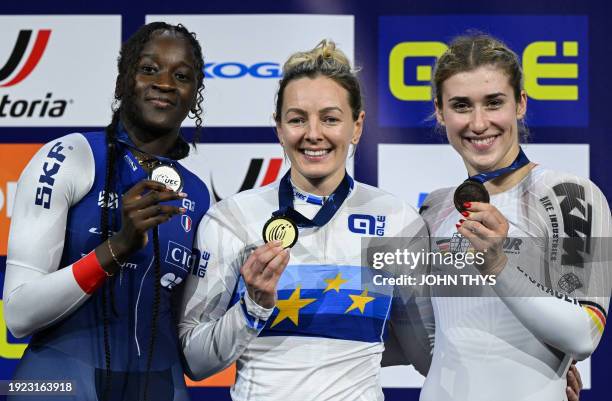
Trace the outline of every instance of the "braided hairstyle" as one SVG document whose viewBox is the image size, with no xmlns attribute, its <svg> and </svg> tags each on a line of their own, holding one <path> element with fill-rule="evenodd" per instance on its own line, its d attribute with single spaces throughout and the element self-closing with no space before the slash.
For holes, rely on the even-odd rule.
<svg viewBox="0 0 612 401">
<path fill-rule="evenodd" d="M 204 77 L 203 69 L 204 61 L 201 47 L 194 34 L 181 25 L 172 25 L 162 22 L 154 22 L 143 26 L 126 41 L 122 46 L 118 60 L 118 73 L 115 90 L 115 102 L 118 106 L 113 107 L 113 114 L 111 123 L 105 129 L 107 156 L 104 184 L 103 201 L 100 224 L 102 233 L 102 240 L 106 241 L 111 233 L 118 228 L 117 214 L 109 212 L 119 201 L 115 186 L 117 175 L 115 165 L 118 154 L 116 139 L 121 114 L 125 103 L 129 102 L 134 94 L 135 78 L 138 62 L 143 49 L 156 33 L 166 31 L 171 31 L 179 34 L 187 40 L 192 49 L 195 61 L 197 88 L 195 101 L 190 111 L 190 118 L 195 119 L 196 131 L 191 144 L 195 146 L 202 127 L 202 106 L 204 85 L 203 81 Z M 158 231 L 156 227 L 153 231 L 153 241 L 155 264 L 154 299 L 153 303 L 151 331 L 147 360 L 147 368 L 143 396 L 147 400 L 149 372 L 152 365 L 155 341 L 157 334 L 157 324 L 161 294 L 161 269 Z M 107 304 L 110 300 L 112 310 L 116 314 L 114 302 L 114 286 L 115 280 L 107 280 L 102 290 L 101 298 L 104 328 L 104 345 L 106 373 L 104 383 L 103 400 L 109 400 L 111 388 L 111 356 L 109 326 L 111 322 Z M 169 156 L 178 159 L 186 156 L 189 150 L 185 142 L 180 140 Z"/>
</svg>

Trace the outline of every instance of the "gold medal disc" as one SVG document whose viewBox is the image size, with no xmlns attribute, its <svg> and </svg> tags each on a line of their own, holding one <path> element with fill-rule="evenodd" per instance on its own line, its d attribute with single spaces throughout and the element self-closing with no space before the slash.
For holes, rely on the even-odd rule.
<svg viewBox="0 0 612 401">
<path fill-rule="evenodd" d="M 283 248 L 290 248 L 297 242 L 298 236 L 298 229 L 296 224 L 289 218 L 282 216 L 273 217 L 266 222 L 263 228 L 263 232 L 262 233 L 264 242 L 266 243 L 277 240 L 282 242 Z"/>
</svg>

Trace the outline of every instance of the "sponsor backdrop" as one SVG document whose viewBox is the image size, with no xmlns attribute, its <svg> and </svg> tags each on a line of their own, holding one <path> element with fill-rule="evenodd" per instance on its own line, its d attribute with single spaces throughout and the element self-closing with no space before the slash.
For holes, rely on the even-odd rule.
<svg viewBox="0 0 612 401">
<path fill-rule="evenodd" d="M 239 191 L 265 185 L 278 179 L 288 169 L 273 129 L 274 98 L 283 62 L 293 51 L 309 49 L 325 37 L 333 38 L 359 67 L 366 100 L 367 116 L 364 137 L 347 167 L 357 180 L 381 187 L 418 206 L 429 191 L 439 187 L 455 185 L 464 179 L 462 162 L 433 128 L 430 80 L 433 64 L 452 37 L 469 29 L 489 32 L 504 39 L 522 58 L 529 101 L 527 118 L 532 134 L 526 153 L 538 163 L 589 177 L 611 198 L 612 186 L 609 157 L 612 144 L 605 118 L 612 79 L 609 73 L 612 50 L 607 37 L 610 6 L 605 2 L 571 0 L 560 3 L 519 1 L 496 4 L 479 0 L 460 4 L 445 0 L 435 2 L 392 2 L 322 1 L 194 2 L 180 6 L 156 0 L 141 4 L 136 2 L 95 4 L 30 2 L 3 2 L 0 6 L 0 252 L 0 281 L 4 276 L 8 230 L 18 174 L 41 144 L 70 132 L 99 129 L 109 122 L 118 51 L 123 40 L 145 22 L 160 20 L 185 24 L 202 42 L 206 61 L 205 128 L 196 152 L 186 162 L 187 166 L 205 179 L 217 201 Z M 581 400 L 600 400 L 607 397 L 607 358 L 612 355 L 612 341 L 607 334 L 592 358 L 579 364 L 585 385 Z M 385 369 L 382 378 L 388 400 L 416 400 L 422 379 L 411 367 Z M 0 380 L 9 378 L 28 341 L 14 338 L 5 328 L 0 300 Z M 234 381 L 234 368 L 199 383 L 188 382 L 195 399 L 229 400 L 227 387 Z M 193 135 L 192 121 L 183 128 L 187 138 Z"/>
</svg>

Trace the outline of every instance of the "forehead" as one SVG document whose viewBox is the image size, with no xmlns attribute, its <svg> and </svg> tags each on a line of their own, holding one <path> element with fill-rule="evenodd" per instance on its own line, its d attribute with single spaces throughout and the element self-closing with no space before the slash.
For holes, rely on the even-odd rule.
<svg viewBox="0 0 612 401">
<path fill-rule="evenodd" d="M 442 93 L 445 98 L 451 98 L 456 96 L 477 98 L 483 96 L 494 93 L 503 93 L 510 94 L 513 90 L 511 86 L 509 77 L 502 69 L 492 65 L 478 67 L 473 70 L 461 72 L 453 75 L 444 81 L 442 87 Z"/>
<path fill-rule="evenodd" d="M 314 78 L 303 77 L 292 81 L 285 87 L 284 92 L 283 108 L 295 107 L 307 109 L 308 108 L 315 108 L 317 109 L 329 107 L 339 107 L 346 111 L 348 107 L 348 91 L 332 79 L 324 76 L 318 76 Z"/>
<path fill-rule="evenodd" d="M 177 58 L 181 61 L 191 64 L 195 64 L 195 57 L 191 43 L 180 33 L 166 30 L 153 32 L 149 40 L 142 49 L 140 56 L 150 56 L 160 58 L 166 57 Z"/>
</svg>

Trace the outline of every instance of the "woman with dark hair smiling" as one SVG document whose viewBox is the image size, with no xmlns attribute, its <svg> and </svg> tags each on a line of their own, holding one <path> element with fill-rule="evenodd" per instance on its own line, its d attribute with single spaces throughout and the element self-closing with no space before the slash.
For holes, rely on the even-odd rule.
<svg viewBox="0 0 612 401">
<path fill-rule="evenodd" d="M 209 206 L 208 192 L 204 183 L 177 162 L 189 154 L 189 146 L 180 134 L 180 126 L 191 110 L 200 128 L 203 81 L 203 58 L 199 43 L 185 27 L 158 22 L 145 25 L 124 43 L 119 57 L 115 96 L 118 103 L 109 126 L 102 132 L 71 134 L 48 143 L 31 160 L 19 180 L 9 239 L 4 295 L 5 316 L 9 330 L 17 337 L 32 335 L 32 339 L 15 373 L 15 380 L 70 381 L 62 389 L 72 391 L 71 400 L 188 400 L 182 369 L 175 322 L 171 312 L 171 295 L 197 262 L 189 263 L 195 229 Z M 48 396 L 36 395 L 37 400 L 57 399 L 57 393 Z M 8 399 L 23 399 L 17 394 Z"/>
</svg>

